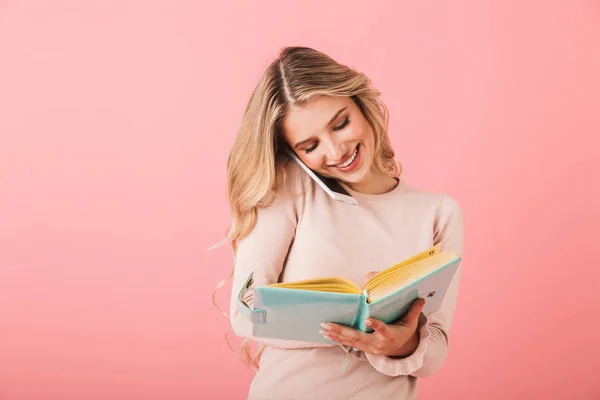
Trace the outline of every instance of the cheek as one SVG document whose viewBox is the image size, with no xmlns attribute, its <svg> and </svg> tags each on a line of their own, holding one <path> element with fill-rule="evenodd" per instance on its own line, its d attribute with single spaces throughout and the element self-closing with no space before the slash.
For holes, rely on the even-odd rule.
<svg viewBox="0 0 600 400">
<path fill-rule="evenodd" d="M 375 140 L 374 133 L 371 128 L 367 123 L 363 130 L 363 140 L 369 144 L 371 145 L 373 144 Z"/>
<path fill-rule="evenodd" d="M 366 141 L 370 141 L 371 132 L 370 127 L 368 124 L 363 124 L 359 125 L 355 125 L 351 130 L 351 134 L 350 135 L 352 139 L 357 140 Z"/>
<path fill-rule="evenodd" d="M 314 170 L 318 170 L 321 166 L 320 160 L 315 156 L 312 156 L 312 157 L 309 155 L 301 157 L 301 159 L 310 169 Z"/>
</svg>

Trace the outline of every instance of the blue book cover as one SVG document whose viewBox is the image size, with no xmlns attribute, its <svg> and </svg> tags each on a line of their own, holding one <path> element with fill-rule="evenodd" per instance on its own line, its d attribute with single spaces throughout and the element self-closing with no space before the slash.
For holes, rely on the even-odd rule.
<svg viewBox="0 0 600 400">
<path fill-rule="evenodd" d="M 450 251 L 439 253 L 439 246 L 435 246 L 376 274 L 362 289 L 348 280 L 337 278 L 325 278 L 296 282 L 278 283 L 254 288 L 254 300 L 252 310 L 242 300 L 252 283 L 252 274 L 238 296 L 238 309 L 245 317 L 253 322 L 253 336 L 261 338 L 272 338 L 321 343 L 333 343 L 320 334 L 321 323 L 332 322 L 348 326 L 366 332 L 373 332 L 365 323 L 366 319 L 372 317 L 391 324 L 406 313 L 417 298 L 425 298 L 426 302 L 422 312 L 427 314 L 439 308 L 447 290 L 460 262 L 460 257 Z"/>
</svg>

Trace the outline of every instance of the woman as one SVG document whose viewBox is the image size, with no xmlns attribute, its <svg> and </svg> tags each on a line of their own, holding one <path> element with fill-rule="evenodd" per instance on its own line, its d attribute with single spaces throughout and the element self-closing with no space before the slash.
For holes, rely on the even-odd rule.
<svg viewBox="0 0 600 400">
<path fill-rule="evenodd" d="M 228 159 L 228 194 L 233 221 L 228 233 L 235 255 L 230 315 L 233 330 L 238 336 L 260 343 L 260 361 L 249 356 L 247 340 L 242 346 L 246 361 L 259 367 L 247 398 L 254 399 L 412 399 L 417 398 L 417 378 L 430 376 L 442 366 L 448 351 L 448 336 L 457 298 L 460 267 L 454 277 L 440 309 L 425 316 L 420 313 L 424 303 L 420 298 L 402 319 L 393 324 L 372 320 L 373 333 L 364 333 L 335 324 L 324 324 L 322 334 L 331 339 L 331 345 L 252 337 L 252 324 L 237 313 L 237 296 L 249 275 L 253 272 L 255 285 L 332 276 L 338 276 L 363 282 L 375 272 L 439 243 L 442 251 L 452 250 L 462 257 L 463 233 L 461 210 L 456 201 L 444 194 L 424 192 L 408 185 L 400 178 L 401 166 L 395 160 L 387 132 L 387 111 L 366 75 L 338 63 L 326 55 L 309 48 L 293 47 L 283 49 L 279 58 L 268 67 L 251 96 L 241 127 Z M 287 145 L 314 171 L 337 180 L 358 200 L 359 206 L 348 205 L 331 199 L 284 151 Z M 345 372 L 339 372 L 348 355 L 340 345 L 355 347 Z"/>
</svg>

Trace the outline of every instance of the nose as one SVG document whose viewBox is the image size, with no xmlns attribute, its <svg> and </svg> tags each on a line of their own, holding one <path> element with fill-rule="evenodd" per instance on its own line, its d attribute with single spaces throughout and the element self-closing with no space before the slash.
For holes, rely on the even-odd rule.
<svg viewBox="0 0 600 400">
<path fill-rule="evenodd" d="M 326 151 L 325 155 L 327 161 L 325 162 L 329 165 L 334 165 L 339 163 L 342 161 L 343 157 L 347 155 L 348 146 L 343 143 L 338 143 L 332 140 L 328 140 L 326 144 Z"/>
</svg>

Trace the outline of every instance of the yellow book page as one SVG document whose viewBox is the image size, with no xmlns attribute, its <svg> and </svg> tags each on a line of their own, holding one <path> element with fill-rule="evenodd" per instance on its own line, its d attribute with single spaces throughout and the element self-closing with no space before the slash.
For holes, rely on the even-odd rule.
<svg viewBox="0 0 600 400">
<path fill-rule="evenodd" d="M 334 277 L 332 278 L 326 278 L 314 279 L 291 282 L 284 282 L 267 285 L 270 287 L 285 288 L 303 290 L 310 290 L 331 292 L 355 294 L 361 294 L 362 290 L 353 282 L 347 279 Z"/>
<path fill-rule="evenodd" d="M 397 282 L 407 278 L 408 268 L 421 261 L 434 256 L 440 252 L 440 245 L 436 245 L 424 251 L 406 259 L 384 270 L 377 274 L 369 280 L 365 288 L 369 293 L 373 290 L 378 291 L 380 287 L 384 287 L 394 286 L 396 281 Z M 329 292 L 355 294 L 362 294 L 363 290 L 355 283 L 345 278 L 333 277 L 327 277 L 325 278 L 312 279 L 290 282 L 284 282 L 267 285 L 270 287 Z"/>
<path fill-rule="evenodd" d="M 439 253 L 442 246 L 438 244 L 424 251 L 406 259 L 380 272 L 372 277 L 366 284 L 365 289 L 370 292 L 374 288 L 380 285 L 385 281 L 391 278 L 404 269 L 418 261 L 431 257 Z"/>
<path fill-rule="evenodd" d="M 420 261 L 409 266 L 404 270 L 394 275 L 369 291 L 368 302 L 373 302 L 383 298 L 403 287 L 405 287 L 441 267 L 456 258 L 456 254 L 451 251 L 447 251 L 434 256 Z"/>
</svg>

